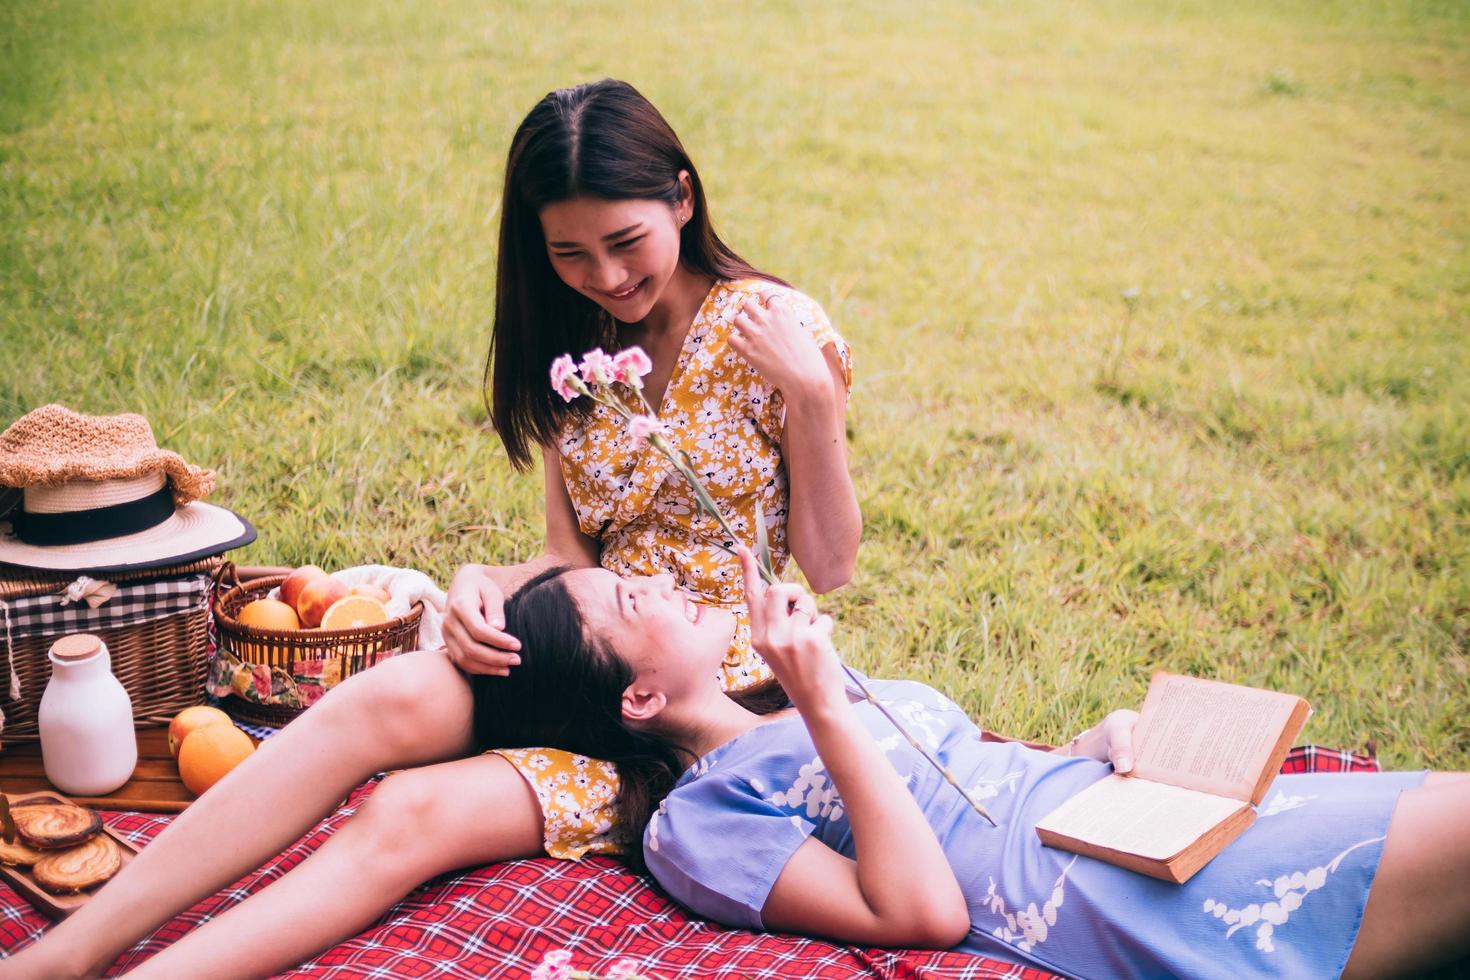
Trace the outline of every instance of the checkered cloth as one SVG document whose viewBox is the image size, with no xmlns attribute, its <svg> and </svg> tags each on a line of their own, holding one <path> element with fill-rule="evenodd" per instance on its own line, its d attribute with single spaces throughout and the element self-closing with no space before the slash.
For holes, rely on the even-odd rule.
<svg viewBox="0 0 1470 980">
<path fill-rule="evenodd" d="M 60 585 L 55 593 L 0 601 L 0 613 L 6 636 L 13 640 L 40 635 L 60 635 L 79 632 L 92 632 L 148 622 L 203 608 L 207 604 L 212 583 L 208 573 L 117 585 L 116 594 L 94 609 L 84 601 L 68 602 L 63 594 L 66 588 Z"/>
<path fill-rule="evenodd" d="M 571 862 L 543 858 L 506 863 L 440 877 L 412 893 L 367 930 L 286 975 L 317 978 L 525 977 L 551 949 L 570 949 L 573 969 L 604 972 L 624 956 L 641 960 L 648 975 L 664 978 L 886 978 L 892 980 L 939 978 L 1046 980 L 1052 975 L 963 953 L 883 950 L 722 928 L 686 915 L 647 879 L 604 857 Z M 362 804 L 376 784 L 360 786 L 343 806 L 265 868 L 246 877 L 167 924 L 118 960 L 109 976 L 129 970 L 194 927 L 219 914 L 298 864 Z M 0 884 L 0 946 L 10 952 L 40 937 L 47 921 L 9 888 Z M 1283 772 L 1378 771 L 1374 758 L 1310 746 L 1291 750 Z M 108 825 L 140 846 L 150 841 L 172 818 L 161 814 L 108 813 Z"/>
</svg>

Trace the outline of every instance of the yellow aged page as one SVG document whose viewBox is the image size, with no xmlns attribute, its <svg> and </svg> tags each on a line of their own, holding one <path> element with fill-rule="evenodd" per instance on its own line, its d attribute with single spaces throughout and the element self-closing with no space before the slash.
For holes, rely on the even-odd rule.
<svg viewBox="0 0 1470 980">
<path fill-rule="evenodd" d="M 1098 781 L 1047 815 L 1037 826 L 1071 838 L 1156 860 L 1167 860 L 1186 848 L 1243 806 L 1241 801 L 1115 774 Z"/>
<path fill-rule="evenodd" d="M 1154 675 L 1134 736 L 1136 759 L 1134 775 L 1142 779 L 1168 782 L 1180 786 L 1248 801 L 1300 699 L 1293 695 L 1159 672 Z"/>
</svg>

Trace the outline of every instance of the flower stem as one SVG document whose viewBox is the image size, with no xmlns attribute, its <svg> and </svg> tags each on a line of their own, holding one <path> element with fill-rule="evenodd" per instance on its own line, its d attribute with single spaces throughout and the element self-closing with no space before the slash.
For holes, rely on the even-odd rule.
<svg viewBox="0 0 1470 980">
<path fill-rule="evenodd" d="M 733 543 L 740 540 L 721 511 L 702 485 L 686 452 L 671 445 L 661 432 L 655 431 L 647 435 L 648 442 L 670 461 L 691 488 L 700 507 L 716 520 L 731 543 L 717 542 L 720 549 L 734 555 Z M 925 760 L 929 762 L 975 811 L 994 826 L 998 825 L 987 809 L 959 784 L 952 774 L 872 693 L 859 675 L 844 661 L 840 661 L 845 672 L 866 700 L 875 707 Z M 778 581 L 772 569 L 763 516 L 757 501 L 756 509 L 757 567 L 767 585 L 774 585 Z M 623 399 L 612 392 L 610 385 L 597 384 L 586 392 L 597 401 L 610 407 L 625 419 L 632 419 L 636 414 Z M 640 390 L 635 388 L 638 399 L 651 417 L 655 414 Z"/>
<path fill-rule="evenodd" d="M 979 815 L 985 818 L 993 826 L 999 826 L 984 806 L 972 797 L 970 793 L 960 785 L 948 768 L 944 765 L 924 746 L 916 740 L 906 728 L 868 688 L 861 678 L 844 660 L 840 662 L 848 677 L 856 686 L 865 699 L 876 708 L 941 775 Z"/>
</svg>

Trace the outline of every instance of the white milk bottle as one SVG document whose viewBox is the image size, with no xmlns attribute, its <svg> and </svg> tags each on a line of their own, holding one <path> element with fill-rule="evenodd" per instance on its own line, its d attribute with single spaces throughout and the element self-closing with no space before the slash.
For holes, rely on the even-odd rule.
<svg viewBox="0 0 1470 980">
<path fill-rule="evenodd" d="M 52 673 L 39 705 L 38 718 L 44 769 L 48 780 L 64 793 L 81 796 L 100 796 L 119 788 L 130 779 L 137 762 L 137 745 L 130 699 L 125 689 L 112 673 L 108 649 L 102 639 L 92 634 L 74 634 L 58 638 L 49 651 Z"/>
</svg>

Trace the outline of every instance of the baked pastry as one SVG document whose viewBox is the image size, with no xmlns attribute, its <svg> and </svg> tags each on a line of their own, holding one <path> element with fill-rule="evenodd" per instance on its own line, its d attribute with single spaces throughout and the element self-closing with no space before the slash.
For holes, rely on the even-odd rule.
<svg viewBox="0 0 1470 980">
<path fill-rule="evenodd" d="M 47 853 L 33 848 L 20 841 L 9 844 L 0 839 L 0 864 L 24 867 L 32 865 Z"/>
<path fill-rule="evenodd" d="M 17 838 L 17 831 L 10 811 L 9 798 L 0 792 L 0 839 L 5 843 L 14 843 Z"/>
<path fill-rule="evenodd" d="M 32 866 L 31 876 L 40 887 L 53 894 L 69 894 L 76 893 L 103 883 L 115 875 L 122 866 L 121 848 L 107 834 L 98 834 L 80 845 L 46 854 Z"/>
<path fill-rule="evenodd" d="M 48 850 L 70 847 L 88 840 L 100 833 L 103 824 L 97 811 L 74 804 L 35 799 L 21 801 L 11 804 L 11 814 L 22 841 L 37 849 Z"/>
</svg>

